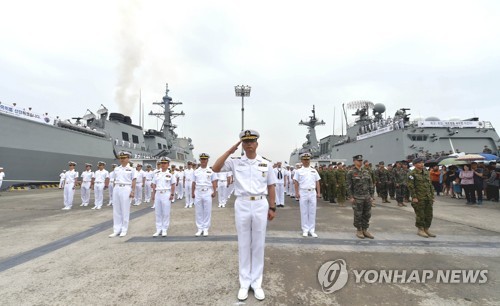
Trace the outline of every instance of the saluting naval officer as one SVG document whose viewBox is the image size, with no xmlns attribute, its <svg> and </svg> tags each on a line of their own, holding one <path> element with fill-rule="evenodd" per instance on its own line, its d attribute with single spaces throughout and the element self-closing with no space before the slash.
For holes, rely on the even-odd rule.
<svg viewBox="0 0 500 306">
<path fill-rule="evenodd" d="M 307 237 L 309 233 L 312 237 L 317 238 L 318 236 L 315 232 L 316 211 L 317 205 L 317 198 L 321 197 L 320 187 L 319 180 L 320 182 L 320 177 L 316 169 L 310 167 L 310 163 L 311 153 L 302 153 L 300 156 L 303 167 L 297 170 L 294 175 L 295 196 L 299 201 L 301 216 L 302 237 Z"/>
<path fill-rule="evenodd" d="M 161 235 L 166 238 L 170 220 L 171 201 L 173 200 L 175 191 L 175 177 L 168 171 L 170 159 L 167 157 L 162 157 L 160 160 L 161 166 L 161 170 L 155 173 L 152 182 L 153 193 L 151 198 L 155 204 L 156 232 L 153 234 L 153 238 Z"/>
<path fill-rule="evenodd" d="M 199 157 L 201 166 L 194 171 L 192 179 L 192 197 L 194 198 L 195 212 L 195 220 L 198 231 L 196 232 L 195 236 L 199 236 L 203 234 L 203 236 L 208 236 L 208 232 L 211 222 L 212 200 L 215 196 L 217 188 L 217 175 L 213 170 L 207 167 L 209 155 L 205 153 L 199 154 Z"/>
<path fill-rule="evenodd" d="M 130 207 L 131 201 L 134 197 L 135 186 L 137 177 L 135 169 L 129 165 L 130 152 L 120 151 L 119 156 L 121 165 L 115 168 L 114 172 L 115 174 L 115 180 L 113 194 L 113 233 L 109 235 L 110 238 L 118 236 L 122 237 L 126 236 L 128 229 L 130 213 Z"/>
<path fill-rule="evenodd" d="M 370 233 L 368 231 L 369 223 L 371 216 L 371 209 L 374 198 L 374 187 L 371 172 L 366 168 L 362 167 L 363 157 L 362 155 L 355 155 L 353 158 L 354 165 L 355 167 L 347 173 L 346 181 L 347 191 L 347 196 L 353 208 L 354 214 L 354 227 L 357 229 L 356 236 L 361 239 L 368 238 L 372 239 L 375 237 Z"/>
<path fill-rule="evenodd" d="M 70 210 L 72 207 L 74 196 L 75 189 L 75 185 L 78 179 L 78 172 L 75 171 L 75 167 L 78 163 L 70 161 L 68 164 L 69 166 L 69 170 L 65 172 L 64 196 L 64 208 L 61 209 L 64 210 Z"/>
<path fill-rule="evenodd" d="M 276 212 L 275 199 L 275 189 L 276 179 L 271 162 L 257 154 L 259 133 L 254 130 L 246 130 L 239 133 L 240 141 L 235 144 L 218 159 L 213 166 L 213 171 L 229 171 L 233 174 L 236 198 L 235 205 L 235 220 L 238 237 L 239 263 L 239 274 L 240 288 L 238 294 L 238 300 L 245 300 L 248 296 L 249 287 L 253 288 L 255 299 L 262 300 L 266 297 L 262 287 L 264 260 L 264 254 L 267 220 L 273 220 Z M 237 150 L 241 142 L 245 155 L 240 158 L 230 159 L 227 158 Z M 269 202 L 265 196 L 269 195 Z"/>
<path fill-rule="evenodd" d="M 98 161 L 98 169 L 94 174 L 94 190 L 95 204 L 93 208 L 91 209 L 101 209 L 101 208 L 103 204 L 103 200 L 104 190 L 108 187 L 109 183 L 109 173 L 108 171 L 104 169 L 106 163 L 102 161 Z"/>
<path fill-rule="evenodd" d="M 88 205 L 90 201 L 90 190 L 94 180 L 94 174 L 91 169 L 92 169 L 92 165 L 86 162 L 85 167 L 86 165 L 86 170 L 82 172 L 81 176 L 82 180 L 81 189 L 81 194 L 82 204 L 79 206 L 88 206 Z"/>
</svg>

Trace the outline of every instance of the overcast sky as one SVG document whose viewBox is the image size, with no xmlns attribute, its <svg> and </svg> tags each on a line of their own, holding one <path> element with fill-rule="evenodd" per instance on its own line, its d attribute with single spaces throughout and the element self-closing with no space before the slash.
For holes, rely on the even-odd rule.
<svg viewBox="0 0 500 306">
<path fill-rule="evenodd" d="M 175 119 L 178 135 L 192 138 L 196 154 L 207 151 L 214 159 L 237 141 L 241 125 L 241 100 L 234 95 L 234 85 L 243 84 L 252 86 L 251 96 L 245 100 L 245 128 L 257 129 L 261 134 L 259 153 L 273 160 L 288 160 L 290 152 L 304 142 L 307 129 L 297 123 L 308 118 L 312 105 L 316 106 L 317 116 L 327 124 L 317 128 L 318 140 L 332 133 L 335 112 L 335 132 L 340 133 L 342 104 L 359 99 L 385 104 L 390 117 L 399 107 L 411 108 L 412 118 L 434 116 L 441 119 L 478 117 L 500 128 L 500 1 L 192 1 L 0 1 L 0 101 L 33 108 L 37 112 L 68 118 L 83 115 L 88 108 L 95 112 L 102 103 L 112 112 L 122 112 L 129 115 L 138 123 L 138 102 L 140 89 L 146 112 L 157 109 L 150 104 L 161 99 L 168 81 L 173 99 L 185 103 L 177 109 L 185 111 L 186 117 Z M 145 121 L 146 128 L 156 128 L 157 120 L 151 117 Z"/>
</svg>

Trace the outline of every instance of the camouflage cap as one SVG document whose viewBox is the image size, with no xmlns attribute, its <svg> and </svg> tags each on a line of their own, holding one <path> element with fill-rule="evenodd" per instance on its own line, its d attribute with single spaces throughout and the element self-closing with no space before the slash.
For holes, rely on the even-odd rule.
<svg viewBox="0 0 500 306">
<path fill-rule="evenodd" d="M 411 162 L 414 164 L 421 163 L 425 161 L 421 158 L 416 158 Z"/>
</svg>

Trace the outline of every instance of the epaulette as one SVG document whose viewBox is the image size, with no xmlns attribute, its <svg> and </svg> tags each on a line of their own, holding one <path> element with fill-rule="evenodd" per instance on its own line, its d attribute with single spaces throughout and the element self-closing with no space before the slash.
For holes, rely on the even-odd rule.
<svg viewBox="0 0 500 306">
<path fill-rule="evenodd" d="M 273 162 L 271 160 L 263 156 L 262 157 L 262 158 L 270 162 Z"/>
</svg>

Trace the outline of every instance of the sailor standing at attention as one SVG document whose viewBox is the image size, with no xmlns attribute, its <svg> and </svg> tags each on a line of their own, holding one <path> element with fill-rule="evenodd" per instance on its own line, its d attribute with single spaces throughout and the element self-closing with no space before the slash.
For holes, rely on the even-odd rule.
<svg viewBox="0 0 500 306">
<path fill-rule="evenodd" d="M 141 205 L 143 196 L 142 195 L 143 191 L 143 187 L 145 183 L 146 178 L 145 173 L 142 169 L 142 164 L 138 163 L 136 166 L 136 176 L 137 174 L 135 193 L 134 204 L 132 205 L 136 206 Z"/>
<path fill-rule="evenodd" d="M 194 203 L 194 199 L 192 197 L 192 178 L 194 171 L 192 168 L 192 162 L 188 161 L 186 170 L 184 170 L 184 176 L 185 196 L 185 208 L 190 208 L 192 207 Z"/>
<path fill-rule="evenodd" d="M 64 195 L 64 208 L 61 209 L 64 210 L 70 210 L 72 207 L 74 197 L 75 187 L 76 183 L 78 179 L 78 174 L 79 173 L 74 170 L 76 165 L 76 163 L 71 161 L 67 164 L 69 165 L 69 170 L 65 172 Z"/>
<path fill-rule="evenodd" d="M 144 174 L 145 178 L 145 186 L 144 184 L 145 192 L 145 203 L 150 203 L 152 194 L 152 182 L 154 175 L 154 173 L 150 164 L 146 164 L 146 170 Z"/>
<path fill-rule="evenodd" d="M 102 161 L 98 161 L 98 169 L 94 174 L 94 190 L 95 206 L 91 209 L 101 209 L 102 205 L 103 205 L 104 191 L 108 186 L 109 184 L 109 173 L 108 171 L 104 169 L 106 163 Z"/>
<path fill-rule="evenodd" d="M 91 169 L 92 165 L 86 162 L 85 167 L 86 165 L 86 169 L 81 175 L 82 180 L 81 189 L 81 194 L 82 204 L 79 206 L 88 206 L 88 205 L 90 201 L 90 190 L 93 183 L 94 178 L 94 174 Z"/>
<path fill-rule="evenodd" d="M 109 174 L 109 183 L 108 187 L 109 193 L 109 202 L 107 205 L 107 206 L 111 206 L 113 203 L 113 190 L 115 178 L 115 175 L 114 170 L 117 166 L 117 164 L 112 164 L 112 169 L 110 173 Z"/>
<path fill-rule="evenodd" d="M 180 166 L 180 168 L 176 176 L 176 182 L 177 186 L 176 187 L 177 199 L 183 199 L 184 193 L 184 175 L 185 175 L 183 166 Z"/>
<path fill-rule="evenodd" d="M 160 234 L 166 238 L 170 220 L 171 201 L 173 200 L 175 191 L 175 177 L 168 171 L 170 159 L 167 157 L 162 157 L 160 160 L 161 166 L 161 170 L 155 174 L 152 183 L 153 192 L 152 199 L 155 204 L 155 216 L 156 232 L 152 235 L 157 238 Z"/>
<path fill-rule="evenodd" d="M 302 153 L 300 156 L 303 167 L 295 171 L 294 178 L 295 196 L 299 201 L 301 216 L 302 237 L 307 237 L 309 233 L 312 237 L 317 238 L 318 236 L 315 232 L 316 211 L 317 205 L 317 198 L 321 197 L 320 187 L 319 180 L 320 182 L 320 177 L 316 169 L 310 167 L 310 163 L 311 153 Z"/>
<path fill-rule="evenodd" d="M 63 170 L 61 174 L 60 173 L 60 178 L 59 189 L 62 189 L 64 187 L 65 175 L 66 170 Z"/>
<path fill-rule="evenodd" d="M 284 207 L 284 195 L 285 175 L 285 171 L 282 167 L 282 166 L 281 162 L 277 162 L 277 166 L 273 170 L 277 178 L 275 191 L 276 189 L 276 206 L 279 207 Z"/>
<path fill-rule="evenodd" d="M 156 168 L 157 169 L 153 170 L 154 175 L 155 174 L 161 171 L 161 163 L 159 159 L 156 163 Z M 150 208 L 155 209 L 155 205 L 153 200 L 153 206 Z"/>
<path fill-rule="evenodd" d="M 218 195 L 218 203 L 219 201 L 218 207 L 221 208 L 225 208 L 225 207 L 227 200 L 227 178 L 228 172 L 218 172 L 220 173 L 216 173 L 217 177 Z"/>
<path fill-rule="evenodd" d="M 198 237 L 201 235 L 208 236 L 208 232 L 211 222 L 212 200 L 215 196 L 217 188 L 217 175 L 213 170 L 207 167 L 208 163 L 209 155 L 205 153 L 199 154 L 199 157 L 201 166 L 194 171 L 192 179 L 192 197 L 194 198 L 195 212 L 195 217 L 196 225 L 198 230 L 195 235 Z"/>
<path fill-rule="evenodd" d="M 231 171 L 234 178 L 236 199 L 235 204 L 235 220 L 238 237 L 239 265 L 239 274 L 240 288 L 237 296 L 239 300 L 247 300 L 249 288 L 253 289 L 255 298 L 262 301 L 266 296 L 261 286 L 263 277 L 265 238 L 266 234 L 267 220 L 273 220 L 276 212 L 275 199 L 275 188 L 276 178 L 273 171 L 271 162 L 257 154 L 259 132 L 252 130 L 246 130 L 239 133 L 240 140 L 221 156 L 217 160 L 213 166 L 214 171 Z M 230 155 L 236 152 L 241 142 L 245 155 L 240 158 L 228 159 Z M 265 196 L 269 195 L 269 202 Z"/>
<path fill-rule="evenodd" d="M 170 172 L 173 176 L 174 180 L 174 182 L 176 185 L 176 193 L 177 191 L 177 182 L 178 170 L 177 170 L 175 165 L 171 165 Z M 175 201 L 175 194 L 174 196 L 174 200 L 173 198 L 172 203 L 176 202 Z"/>
<path fill-rule="evenodd" d="M 124 151 L 120 151 L 119 156 L 121 165 L 115 168 L 115 180 L 113 194 L 113 233 L 109 235 L 110 238 L 118 236 L 122 237 L 126 236 L 128 229 L 130 213 L 130 204 L 131 200 L 134 196 L 135 186 L 137 177 L 135 169 L 129 165 L 129 160 L 131 153 Z"/>
</svg>

